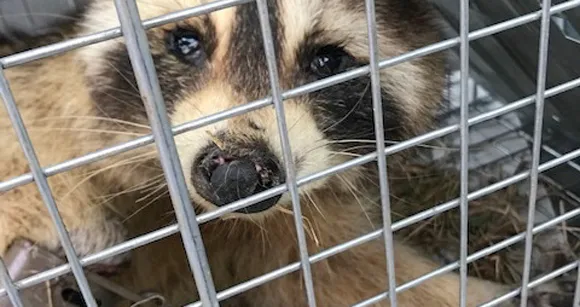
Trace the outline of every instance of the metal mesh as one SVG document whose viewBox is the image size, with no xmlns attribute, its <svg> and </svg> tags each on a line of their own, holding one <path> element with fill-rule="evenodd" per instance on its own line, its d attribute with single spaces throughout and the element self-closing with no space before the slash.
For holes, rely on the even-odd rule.
<svg viewBox="0 0 580 307">
<path fill-rule="evenodd" d="M 141 22 L 133 0 L 115 0 L 121 27 L 10 55 L 0 59 L 0 93 L 31 169 L 30 173 L 0 182 L 0 193 L 34 181 L 56 226 L 69 263 L 15 282 L 10 279 L 4 263 L 0 261 L 0 277 L 4 288 L 0 290 L 0 296 L 8 295 L 14 306 L 23 306 L 17 291 L 72 272 L 89 307 L 97 306 L 84 273 L 83 267 L 180 232 L 201 299 L 189 306 L 217 306 L 220 301 L 295 271 L 302 270 L 308 306 L 316 306 L 310 265 L 369 241 L 383 238 L 387 248 L 388 292 L 379 293 L 355 306 L 367 306 L 387 298 L 396 307 L 397 294 L 440 274 L 459 269 L 461 278 L 461 307 L 466 305 L 467 264 L 516 243 L 525 241 L 525 260 L 521 287 L 485 305 L 492 306 L 520 294 L 525 307 L 529 289 L 559 276 L 580 269 L 575 261 L 534 279 L 531 275 L 532 236 L 580 215 L 578 207 L 552 216 L 538 224 L 528 223 L 526 231 L 472 254 L 467 253 L 468 202 L 529 179 L 528 221 L 535 221 L 540 179 L 545 172 L 564 166 L 580 170 L 579 166 L 571 161 L 580 157 L 580 148 L 563 154 L 542 143 L 544 100 L 580 86 L 580 78 L 549 88 L 545 88 L 551 15 L 564 12 L 580 6 L 580 0 L 567 1 L 552 6 L 550 0 L 543 0 L 541 10 L 469 32 L 469 0 L 460 0 L 460 32 L 458 36 L 389 59 L 379 59 L 377 50 L 374 1 L 366 0 L 370 54 L 369 65 L 283 92 L 278 85 L 278 75 L 266 0 L 257 0 L 271 84 L 271 96 L 225 111 L 174 127 L 169 124 L 145 33 L 150 28 L 252 1 L 248 0 L 220 0 Z M 4 74 L 4 69 L 121 36 L 125 37 L 131 61 L 152 129 L 153 134 L 44 168 L 39 163 Z M 156 144 L 178 222 L 81 259 L 76 255 L 57 209 L 47 182 L 47 177 L 152 143 Z M 190 203 L 173 136 L 264 107 L 273 105 L 276 111 L 288 183 L 201 215 L 196 215 Z M 284 100 L 369 74 L 371 75 L 377 151 L 307 177 L 296 178 L 284 114 Z M 291 195 L 300 250 L 300 261 L 216 293 L 200 234 L 199 225 L 286 191 Z M 459 103 L 446 114 L 459 113 L 459 119 L 432 132 L 386 147 L 383 132 L 379 71 L 412 59 L 459 46 Z M 298 187 L 307 183 L 374 160 L 378 161 L 384 228 L 312 255 L 307 252 L 300 210 Z M 459 132 L 461 191 L 457 198 L 393 223 L 391 219 L 386 156 L 451 135 Z M 531 96 L 506 104 L 491 106 L 477 103 L 470 91 L 470 42 L 539 20 L 541 24 L 537 69 L 536 92 Z M 397 286 L 394 274 L 393 232 L 455 208 L 461 211 L 461 242 L 459 259 L 415 280 Z M 526 151 L 528 143 L 532 146 L 530 169 L 469 192 L 470 152 L 468 145 L 473 146 L 474 142 L 470 137 L 475 126 L 488 123 L 502 127 L 526 140 L 526 146 L 505 151 L 503 155 L 515 160 L 516 152 Z M 506 118 L 507 114 L 529 107 L 535 104 L 535 121 L 518 126 Z M 562 183 L 552 182 L 562 193 L 573 208 L 578 200 Z M 493 143 L 497 148 L 503 132 L 479 141 Z M 533 135 L 528 135 L 520 128 L 524 125 L 533 125 Z M 574 302 L 578 306 L 580 299 L 580 286 L 576 286 Z M 543 151 L 554 157 L 547 161 L 540 160 Z M 505 159 L 500 157 L 483 163 L 505 163 Z M 469 117 L 471 106 L 477 110 L 477 115 Z"/>
</svg>

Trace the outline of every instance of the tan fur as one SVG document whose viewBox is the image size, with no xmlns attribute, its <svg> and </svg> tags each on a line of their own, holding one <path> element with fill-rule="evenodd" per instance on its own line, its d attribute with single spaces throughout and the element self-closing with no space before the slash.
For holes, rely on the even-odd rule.
<svg viewBox="0 0 580 307">
<path fill-rule="evenodd" d="M 65 55 L 39 63 L 34 63 L 8 70 L 6 74 L 41 164 L 46 167 L 102 148 L 105 139 L 110 146 L 145 132 L 131 127 L 115 131 L 109 122 L 95 118 L 94 108 L 88 95 L 82 74 L 83 65 L 70 55 Z M 109 166 L 128 162 L 128 158 L 151 151 L 150 147 L 128 155 L 123 155 L 65 173 L 49 177 L 49 183 L 65 224 L 70 231 L 92 229 L 98 234 L 107 224 L 102 208 L 107 204 L 102 198 L 110 193 L 109 187 L 102 189 L 94 181 L 89 179 L 97 171 L 105 167 L 110 168 L 111 172 L 104 172 L 104 180 L 110 185 L 132 185 L 135 180 L 130 174 L 116 171 Z M 9 244 L 17 237 L 24 237 L 44 244 L 52 248 L 58 246 L 58 241 L 44 205 L 34 183 L 0 194 L 0 253 L 4 253 Z M 0 179 L 4 181 L 28 171 L 27 163 L 11 126 L 4 108 L 0 112 L 2 134 L 0 140 L 4 145 L 0 155 L 1 161 L 11 161 L 0 168 Z M 107 237 L 102 237 L 101 248 L 110 244 Z M 68 67 L 55 74 L 53 67 Z M 78 246 L 80 253 L 88 253 L 83 246 Z M 148 154 L 152 158 L 156 157 L 153 152 Z"/>
<path fill-rule="evenodd" d="M 119 39 L 8 70 L 7 75 L 43 167 L 125 141 L 149 131 L 147 127 L 96 118 L 97 112 L 84 77 L 94 75 L 107 68 L 104 52 L 118 47 Z M 49 181 L 64 221 L 71 232 L 93 234 L 88 241 L 76 241 L 75 246 L 81 254 L 93 253 L 119 242 L 123 237 L 118 225 L 110 220 L 107 208 L 124 218 L 132 214 L 143 204 L 121 199 L 110 199 L 106 196 L 143 185 L 145 181 L 161 177 L 161 170 L 144 160 L 156 158 L 152 145 L 148 147 L 51 177 Z M 234 214 L 201 226 L 216 287 L 221 290 L 299 260 L 297 243 L 288 195 L 284 195 L 277 206 L 262 214 L 248 217 Z M 301 187 L 301 198 L 310 255 L 380 228 L 380 212 L 375 195 L 359 195 L 352 190 L 363 180 L 359 170 L 355 169 Z M 382 240 L 376 240 L 312 265 L 316 298 L 319 306 L 345 306 L 373 296 L 388 289 L 387 272 Z M 117 278 L 135 291 L 154 290 L 166 295 L 177 306 L 197 300 L 197 294 L 177 235 L 134 251 L 131 270 Z M 340 1 L 320 1 L 279 0 L 283 8 L 282 21 L 296 25 L 288 29 L 282 57 L 289 68 L 293 61 L 293 53 L 314 19 L 329 31 L 325 39 L 330 42 L 341 37 L 348 37 L 345 48 L 363 59 L 368 51 L 364 18 L 351 13 Z M 20 236 L 56 249 L 59 243 L 35 185 L 29 184 L 0 195 L 0 254 L 4 253 L 11 242 Z M 171 120 L 176 125 L 247 103 L 228 84 L 221 69 L 229 42 L 235 8 L 210 15 L 218 23 L 218 56 L 211 66 L 212 79 L 202 90 L 184 96 L 176 105 Z M 210 138 L 208 134 L 226 131 L 244 139 L 255 135 L 265 139 L 278 157 L 282 156 L 275 113 L 272 106 L 177 136 L 176 141 L 184 173 L 188 173 L 194 156 Z M 285 102 L 286 117 L 293 156 L 301 160 L 298 176 L 303 177 L 345 161 L 345 157 L 332 153 L 306 106 L 309 102 L 304 97 Z M 391 68 L 384 73 L 383 85 L 402 101 L 410 119 L 418 126 L 428 122 L 420 117 L 436 104 L 439 79 L 428 81 L 429 65 L 420 60 Z M 296 272 L 226 301 L 225 306 L 306 306 L 301 272 Z M 400 293 L 399 306 L 457 306 L 459 301 L 459 277 L 455 274 L 446 274 Z M 0 113 L 1 144 L 0 161 L 9 161 L 0 167 L 0 180 L 4 181 L 29 170 L 3 109 Z M 410 247 L 396 243 L 395 252 L 396 277 L 399 285 L 437 268 L 437 264 Z M 124 223 L 131 235 L 150 231 L 172 221 L 159 218 L 172 210 L 168 202 L 158 201 Z M 110 28 L 118 25 L 112 1 L 96 1 L 84 24 L 87 31 Z M 201 3 L 183 0 L 163 1 L 139 1 L 140 14 L 145 19 Z M 470 278 L 468 306 L 474 306 L 505 292 L 504 286 Z M 382 29 L 380 42 L 382 56 L 393 56 L 409 50 L 389 38 L 389 29 Z M 201 212 L 215 207 L 200 197 L 186 175 L 191 196 Z M 164 52 L 158 39 L 170 25 L 150 32 L 152 54 Z M 253 132 L 246 127 L 250 119 L 262 128 Z M 384 300 L 380 306 L 389 306 Z"/>
</svg>

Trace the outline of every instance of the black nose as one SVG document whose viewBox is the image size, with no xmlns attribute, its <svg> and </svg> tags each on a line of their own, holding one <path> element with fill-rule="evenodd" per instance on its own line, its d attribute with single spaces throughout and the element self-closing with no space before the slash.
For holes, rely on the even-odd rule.
<svg viewBox="0 0 580 307">
<path fill-rule="evenodd" d="M 222 206 L 237 200 L 253 195 L 257 188 L 259 180 L 259 176 L 257 166 L 252 161 L 244 159 L 239 160 L 235 160 L 218 165 L 211 173 L 210 182 L 218 201 L 217 205 Z"/>
<path fill-rule="evenodd" d="M 198 193 L 209 201 L 218 206 L 224 206 L 233 202 L 259 193 L 283 183 L 283 177 L 276 159 L 269 151 L 259 150 L 247 151 L 245 156 L 229 154 L 215 147 L 199 159 L 197 164 L 192 171 L 192 181 Z M 281 196 L 276 196 L 237 211 L 243 213 L 255 213 L 263 211 L 275 205 Z"/>
</svg>

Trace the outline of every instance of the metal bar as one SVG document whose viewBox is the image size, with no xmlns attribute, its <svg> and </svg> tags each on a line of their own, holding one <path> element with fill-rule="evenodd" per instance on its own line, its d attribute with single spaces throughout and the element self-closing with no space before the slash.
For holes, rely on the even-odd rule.
<svg viewBox="0 0 580 307">
<path fill-rule="evenodd" d="M 468 84 L 469 78 L 469 23 L 469 0 L 461 0 L 460 3 L 460 123 L 460 203 L 460 301 L 460 307 L 466 307 L 467 297 L 467 273 L 468 269 L 467 265 L 468 247 L 468 214 L 469 174 L 469 127 L 468 123 L 469 117 L 469 108 L 468 104 L 469 90 Z"/>
<path fill-rule="evenodd" d="M 259 16 L 263 42 L 266 57 L 273 101 L 275 108 L 286 174 L 286 184 L 291 197 L 294 218 L 299 248 L 300 260 L 306 292 L 308 306 L 315 307 L 316 303 L 313 281 L 310 263 L 308 257 L 308 249 L 303 222 L 301 207 L 294 162 L 289 139 L 282 95 L 279 85 L 279 78 L 276 57 L 273 40 L 274 40 L 270 23 L 268 8 L 266 0 L 256 0 Z"/>
<path fill-rule="evenodd" d="M 542 149 L 543 118 L 544 112 L 545 92 L 548 55 L 550 20 L 550 12 L 551 0 L 542 0 L 542 7 L 541 29 L 540 34 L 538 69 L 536 99 L 536 108 L 534 134 L 532 154 L 532 163 L 530 173 L 530 191 L 528 209 L 527 225 L 524 261 L 524 268 L 522 280 L 521 307 L 526 307 L 528 299 L 528 287 L 531 271 L 531 262 L 533 243 L 533 236 L 532 232 L 535 218 L 538 184 L 540 157 Z"/>
<path fill-rule="evenodd" d="M 541 284 L 545 283 L 578 267 L 578 262 L 573 262 L 539 278 L 538 278 L 531 282 L 527 286 L 527 290 L 528 290 Z M 494 300 L 480 306 L 481 307 L 489 307 L 496 306 L 508 300 L 517 296 L 521 292 L 521 288 L 519 288 L 506 294 Z"/>
<path fill-rule="evenodd" d="M 3 259 L 0 257 L 0 279 L 1 283 L 6 290 L 13 307 L 23 307 L 22 301 L 15 286 L 6 266 Z"/>
<path fill-rule="evenodd" d="M 81 259 L 82 265 L 89 265 L 139 247 L 154 241 L 162 239 L 178 232 L 177 225 L 171 225 L 139 237 L 130 240 Z M 205 223 L 226 214 L 251 205 L 287 191 L 285 184 L 238 201 L 218 209 L 201 215 L 197 219 L 198 223 Z M 306 184 L 342 171 L 352 167 L 362 165 L 372 161 L 378 156 L 376 152 L 349 161 L 308 176 L 298 178 L 298 186 Z M 451 125 L 444 128 L 407 140 L 395 145 L 390 146 L 385 149 L 385 154 L 390 155 L 459 130 L 459 125 Z M 394 224 L 393 228 L 394 232 L 399 229 L 457 207 L 460 202 L 456 199 L 427 210 L 423 211 Z M 524 107 L 530 104 L 535 100 L 533 95 L 505 106 L 469 119 L 469 125 L 474 125 L 483 122 Z M 31 276 L 16 282 L 17 289 L 35 285 L 70 272 L 68 265 L 62 265 L 56 268 Z M 530 173 L 521 173 L 469 194 L 470 201 L 497 191 L 527 178 Z M 540 165 L 540 171 L 543 172 L 580 157 L 580 150 L 576 150 Z M 546 97 L 550 97 L 574 88 L 580 85 L 580 78 L 558 86 L 546 91 Z M 0 289 L 0 296 L 6 295 L 6 289 Z M 382 235 L 382 230 L 377 235 Z"/>
<path fill-rule="evenodd" d="M 577 279 L 575 288 L 575 292 L 574 296 L 573 303 L 572 307 L 580 307 L 580 266 L 578 266 L 577 273 Z M 580 264 L 580 261 L 579 262 Z"/>
<path fill-rule="evenodd" d="M 386 156 L 384 153 L 385 149 L 384 123 L 382 101 L 382 89 L 380 76 L 379 63 L 380 56 L 377 39 L 376 16 L 375 0 L 365 0 L 369 46 L 370 72 L 374 122 L 376 145 L 378 154 L 377 158 L 379 174 L 380 198 L 382 210 L 383 233 L 385 248 L 387 268 L 386 272 L 388 280 L 388 287 L 390 295 L 390 306 L 397 307 L 397 299 L 395 290 L 397 285 L 396 280 L 393 234 L 391 229 L 392 225 L 390 194 Z"/>
<path fill-rule="evenodd" d="M 2 68 L 0 68 L 0 94 L 3 101 L 11 122 L 27 160 L 42 199 L 53 222 L 65 254 L 85 301 L 89 307 L 97 307 L 95 300 L 92 294 L 88 283 L 65 226 L 58 210 L 48 182 L 47 178 L 43 172 L 20 113 L 17 106 Z"/>
<path fill-rule="evenodd" d="M 126 143 L 107 148 L 49 167 L 43 171 L 50 176 L 118 154 L 153 143 L 153 135 L 147 135 Z M 348 81 L 370 73 L 368 65 L 301 86 L 287 91 L 282 94 L 283 99 L 288 99 L 319 90 L 329 86 Z M 183 124 L 174 129 L 174 133 L 178 134 L 216 122 L 222 119 L 228 118 L 235 114 L 240 115 L 271 104 L 271 97 L 269 97 L 240 106 Z M 402 55 L 381 61 L 378 66 L 383 69 L 420 57 L 455 47 L 461 42 L 458 37 L 420 48 Z M 535 21 L 541 16 L 539 12 L 535 12 L 472 32 L 469 36 L 470 41 L 475 40 Z M 32 174 L 29 173 L 15 177 L 0 183 L 0 192 L 4 192 L 18 186 L 32 182 Z M 553 15 L 580 6 L 580 0 L 573 0 L 552 7 L 550 11 Z M 4 61 L 8 61 L 11 57 L 35 51 L 42 50 L 42 48 L 30 50 L 15 55 L 6 57 L 0 60 L 4 67 L 10 67 Z M 44 52 L 36 58 L 42 58 L 56 54 Z M 35 57 L 31 54 L 22 58 Z M 75 47 L 85 46 L 81 44 Z"/>
<path fill-rule="evenodd" d="M 135 76 L 147 113 L 165 176 L 180 230 L 181 236 L 200 297 L 205 306 L 219 306 L 199 227 L 196 221 L 196 216 L 189 198 L 189 195 L 166 111 L 165 106 L 150 50 L 145 30 L 142 25 L 135 0 L 115 0 L 115 4 L 122 31 L 127 45 L 127 49 Z"/>
</svg>

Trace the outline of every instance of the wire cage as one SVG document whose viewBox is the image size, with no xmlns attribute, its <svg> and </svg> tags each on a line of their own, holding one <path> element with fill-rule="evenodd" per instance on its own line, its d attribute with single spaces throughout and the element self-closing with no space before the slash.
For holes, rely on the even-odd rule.
<svg viewBox="0 0 580 307">
<path fill-rule="evenodd" d="M 369 65 L 284 92 L 280 90 L 266 0 L 219 0 L 141 22 L 134 0 L 114 0 L 122 27 L 50 44 L 8 55 L 0 59 L 0 94 L 30 166 L 30 173 L 0 181 L 0 193 L 33 182 L 37 185 L 58 231 L 68 262 L 27 277 L 16 278 L 10 276 L 4 263 L 0 261 L 1 298 L 15 306 L 24 306 L 18 292 L 72 272 L 86 306 L 98 306 L 95 291 L 90 288 L 95 279 L 82 268 L 180 232 L 201 299 L 188 306 L 217 306 L 223 300 L 292 272 L 302 271 L 309 305 L 315 305 L 310 265 L 369 241 L 383 239 L 387 248 L 388 268 L 393 268 L 393 232 L 416 230 L 415 225 L 454 210 L 460 220 L 455 249 L 449 254 L 440 251 L 441 268 L 415 280 L 397 285 L 391 273 L 384 292 L 360 302 L 355 306 L 369 306 L 387 299 L 395 306 L 397 294 L 440 274 L 459 269 L 461 277 L 461 306 L 465 306 L 467 268 L 482 258 L 520 244 L 521 268 L 513 291 L 486 304 L 491 307 L 516 296 L 527 297 L 530 289 L 551 280 L 560 279 L 569 284 L 570 295 L 565 302 L 580 306 L 580 283 L 576 282 L 580 269 L 574 254 L 542 271 L 535 270 L 535 238 L 548 232 L 552 241 L 565 241 L 574 248 L 578 243 L 575 229 L 580 213 L 580 176 L 580 128 L 576 116 L 580 64 L 575 61 L 580 39 L 577 32 L 580 1 L 530 1 L 431 0 L 448 23 L 445 40 L 393 58 L 382 59 L 377 56 L 374 4 L 372 0 L 365 0 L 371 53 Z M 143 100 L 148 110 L 152 134 L 53 165 L 41 167 L 3 71 L 12 67 L 124 35 Z M 214 288 L 198 225 L 284 192 L 290 193 L 295 216 L 301 216 L 298 187 L 337 172 L 376 160 L 379 168 L 383 211 L 387 212 L 383 228 L 313 255 L 307 253 L 301 217 L 295 219 L 301 260 L 219 292 Z M 444 50 L 451 50 L 450 64 L 449 103 L 440 115 L 440 128 L 400 143 L 385 145 L 383 133 L 377 133 L 375 152 L 305 178 L 295 178 L 284 112 L 284 100 L 365 75 L 371 74 L 375 119 L 382 119 L 378 71 L 406 61 Z M 248 2 L 257 2 L 271 82 L 271 96 L 172 128 L 166 115 L 144 30 Z M 157 146 L 178 222 L 80 259 L 76 255 L 48 186 L 47 177 L 152 143 Z M 211 212 L 196 215 L 190 204 L 172 135 L 179 134 L 273 104 L 276 111 L 288 177 L 287 184 L 236 202 Z M 391 221 L 387 166 L 383 157 L 427 144 L 435 144 L 417 160 L 444 165 L 455 170 L 459 184 L 458 194 L 437 203 L 430 203 L 402 218 Z M 520 214 L 525 223 L 521 231 L 472 252 L 468 252 L 469 209 L 474 201 L 516 185 L 521 198 Z M 376 131 L 382 131 L 382 120 L 375 120 Z"/>
</svg>

